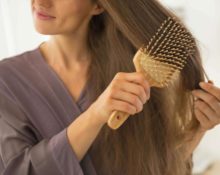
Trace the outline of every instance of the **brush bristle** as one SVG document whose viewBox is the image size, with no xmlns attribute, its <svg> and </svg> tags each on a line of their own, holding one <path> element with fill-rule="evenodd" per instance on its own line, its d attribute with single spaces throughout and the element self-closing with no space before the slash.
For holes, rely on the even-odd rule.
<svg viewBox="0 0 220 175">
<path fill-rule="evenodd" d="M 140 60 L 141 65 L 146 72 L 146 73 L 155 83 L 157 87 L 163 87 L 168 85 L 170 81 L 174 80 L 187 63 L 187 58 L 195 52 L 195 41 L 191 34 L 190 34 L 182 24 L 173 18 L 169 18 L 164 21 L 156 33 L 151 39 L 149 43 L 140 49 L 143 54 Z"/>
</svg>

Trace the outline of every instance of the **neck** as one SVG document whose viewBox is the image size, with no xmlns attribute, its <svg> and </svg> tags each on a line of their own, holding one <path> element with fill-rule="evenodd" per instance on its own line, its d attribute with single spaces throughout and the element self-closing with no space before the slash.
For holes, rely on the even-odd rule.
<svg viewBox="0 0 220 175">
<path fill-rule="evenodd" d="M 42 46 L 42 49 L 46 58 L 48 63 L 52 65 L 57 66 L 63 69 L 69 70 L 77 67 L 79 68 L 82 64 L 84 67 L 86 62 L 87 64 L 90 60 L 90 55 L 88 46 L 87 41 L 87 35 L 85 34 L 78 34 L 76 35 L 55 35 L 51 37 L 49 41 L 45 42 Z"/>
</svg>

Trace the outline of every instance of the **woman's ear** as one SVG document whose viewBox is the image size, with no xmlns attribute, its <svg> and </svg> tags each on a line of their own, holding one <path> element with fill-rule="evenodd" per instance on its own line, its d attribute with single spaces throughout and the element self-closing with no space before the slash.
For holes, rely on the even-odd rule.
<svg viewBox="0 0 220 175">
<path fill-rule="evenodd" d="M 104 8 L 98 3 L 95 3 L 92 11 L 92 15 L 98 15 L 104 12 Z"/>
</svg>

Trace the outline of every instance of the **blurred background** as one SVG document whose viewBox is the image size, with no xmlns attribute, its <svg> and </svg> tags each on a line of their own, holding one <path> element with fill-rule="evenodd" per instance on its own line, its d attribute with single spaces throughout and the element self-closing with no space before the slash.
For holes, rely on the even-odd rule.
<svg viewBox="0 0 220 175">
<path fill-rule="evenodd" d="M 198 41 L 203 60 L 204 66 L 208 74 L 210 79 L 214 81 L 214 83 L 220 88 L 220 46 L 219 42 L 220 36 L 220 13 L 219 9 L 220 5 L 220 0 L 160 0 L 163 4 L 173 11 L 183 19 L 185 23 L 194 35 Z M 220 125 L 207 133 L 196 150 L 194 156 L 194 175 L 220 175 Z"/>
<path fill-rule="evenodd" d="M 220 32 L 220 0 L 160 0 L 164 5 L 173 11 L 183 19 L 185 23 L 196 37 L 198 41 L 202 55 L 205 68 L 211 80 L 213 80 L 216 85 L 220 87 L 220 44 L 218 43 L 220 38 L 219 34 Z M 6 57 L 9 57 L 37 47 L 42 41 L 47 40 L 48 36 L 43 36 L 35 32 L 32 21 L 31 11 L 29 5 L 30 1 L 24 0 L 0 0 L 0 60 Z M 220 175 L 220 126 L 208 132 L 205 136 L 196 150 L 194 156 L 194 175 Z"/>
</svg>

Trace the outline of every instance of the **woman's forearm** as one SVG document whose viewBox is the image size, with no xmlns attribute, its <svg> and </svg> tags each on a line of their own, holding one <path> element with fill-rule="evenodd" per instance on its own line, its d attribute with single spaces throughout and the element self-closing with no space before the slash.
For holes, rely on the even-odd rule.
<svg viewBox="0 0 220 175">
<path fill-rule="evenodd" d="M 97 136 L 104 124 L 104 123 L 97 120 L 93 113 L 91 109 L 89 107 L 89 109 L 80 115 L 67 129 L 67 136 L 69 140 L 71 146 L 77 156 L 79 161 L 81 161 L 88 150 Z"/>
<path fill-rule="evenodd" d="M 185 160 L 189 160 L 187 159 L 191 158 L 191 156 L 194 151 L 199 144 L 201 140 L 205 134 L 205 132 L 203 131 L 198 130 L 195 134 L 196 135 L 191 136 L 191 137 L 188 142 L 187 142 L 183 145 L 185 146 L 184 151 L 185 149 L 184 156 Z"/>
</svg>

